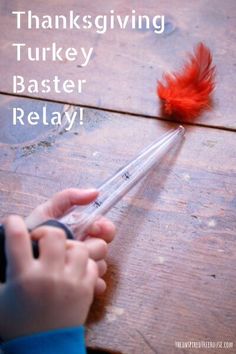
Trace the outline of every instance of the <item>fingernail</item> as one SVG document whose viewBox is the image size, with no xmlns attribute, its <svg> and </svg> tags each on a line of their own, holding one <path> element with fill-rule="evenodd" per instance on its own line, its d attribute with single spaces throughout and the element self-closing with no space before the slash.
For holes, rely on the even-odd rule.
<svg viewBox="0 0 236 354">
<path fill-rule="evenodd" d="M 87 188 L 89 189 L 85 189 L 83 192 L 86 194 L 92 194 L 97 192 L 97 189 L 93 188 Z"/>
</svg>

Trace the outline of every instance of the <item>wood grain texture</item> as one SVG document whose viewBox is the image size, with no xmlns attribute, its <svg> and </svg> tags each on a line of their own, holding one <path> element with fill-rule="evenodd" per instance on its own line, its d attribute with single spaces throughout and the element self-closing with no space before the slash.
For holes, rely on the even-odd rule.
<svg viewBox="0 0 236 354">
<path fill-rule="evenodd" d="M 235 64 L 236 51 L 234 30 L 235 26 L 236 5 L 234 0 L 226 0 L 222 6 L 222 1 L 218 0 L 209 1 L 167 0 L 141 2 L 136 0 L 131 3 L 117 0 L 106 2 L 99 0 L 94 3 L 83 0 L 52 0 L 48 2 L 29 2 L 25 0 L 2 0 L 0 6 L 0 20 L 1 32 L 0 45 L 1 55 L 0 70 L 1 76 L 0 91 L 12 93 L 12 76 L 16 74 L 21 75 L 28 79 L 34 78 L 38 80 L 53 78 L 57 74 L 63 79 L 87 79 L 87 84 L 82 94 L 35 94 L 35 96 L 60 101 L 156 117 L 160 115 L 158 102 L 156 96 L 156 86 L 157 80 L 162 78 L 163 72 L 175 70 L 181 67 L 186 52 L 191 52 L 196 42 L 203 41 L 211 48 L 217 69 L 217 85 L 214 97 L 215 104 L 213 111 L 204 114 L 199 120 L 200 124 L 236 129 L 235 113 L 236 101 L 233 89 L 236 85 L 235 70 Z M 165 14 L 165 33 L 160 35 L 154 33 L 153 28 L 149 30 L 120 30 L 116 29 L 100 35 L 94 31 L 80 31 L 52 30 L 48 31 L 24 30 L 15 31 L 15 18 L 8 14 L 13 10 L 31 10 L 39 15 L 68 14 L 69 9 L 81 14 L 101 15 L 108 14 L 111 9 L 121 15 L 129 14 L 133 8 L 137 14 L 153 16 L 157 14 Z M 69 62 L 65 60 L 59 63 L 45 62 L 37 63 L 24 60 L 18 64 L 15 59 L 15 50 L 11 43 L 23 41 L 30 46 L 49 46 L 54 40 L 59 46 L 80 48 L 81 46 L 86 48 L 93 47 L 94 51 L 90 64 L 85 68 L 80 68 L 80 62 Z"/>
<path fill-rule="evenodd" d="M 235 133 L 213 129 L 186 126 L 187 130 L 185 141 L 175 154 L 170 155 L 155 171 L 126 196 L 109 215 L 118 227 L 117 238 L 111 246 L 108 260 L 109 268 L 106 278 L 108 286 L 105 296 L 95 301 L 87 325 L 87 342 L 90 347 L 130 354 L 149 354 L 196 353 L 194 349 L 185 350 L 176 349 L 174 341 L 228 341 L 236 343 L 236 284 L 235 280 L 236 266 L 235 260 L 236 198 L 236 146 Z M 59 134 L 49 131 L 44 136 L 39 126 L 39 138 L 34 137 L 29 127 L 27 137 L 16 145 L 1 142 L 0 155 L 0 184 L 1 218 L 10 213 L 16 213 L 25 216 L 38 204 L 65 187 L 88 187 L 98 185 L 117 169 L 129 160 L 141 149 L 174 125 L 154 120 L 122 114 L 113 114 L 91 109 L 86 109 L 83 126 L 77 125 L 71 132 Z M 6 128 L 7 109 L 14 104 L 14 98 L 2 96 L 0 102 L 0 126 Z M 20 99 L 16 103 L 35 108 L 40 101 Z M 235 349 L 217 350 L 217 353 L 235 353 Z M 209 353 L 203 348 L 200 353 Z M 19 140 L 16 131 L 15 142 Z"/>
</svg>

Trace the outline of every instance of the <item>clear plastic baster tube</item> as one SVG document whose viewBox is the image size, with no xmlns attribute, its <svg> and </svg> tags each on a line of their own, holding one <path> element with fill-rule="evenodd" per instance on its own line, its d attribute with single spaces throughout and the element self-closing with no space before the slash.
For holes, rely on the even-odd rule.
<svg viewBox="0 0 236 354">
<path fill-rule="evenodd" d="M 181 125 L 178 128 L 167 133 L 157 141 L 150 145 L 145 149 L 135 158 L 99 187 L 99 195 L 97 199 L 81 212 L 81 207 L 75 207 L 65 216 L 59 221 L 63 222 L 72 231 L 76 239 L 82 240 L 86 234 L 86 231 L 91 224 L 99 217 L 106 214 L 116 203 L 148 173 L 166 154 L 166 153 L 182 139 L 185 130 Z"/>
</svg>

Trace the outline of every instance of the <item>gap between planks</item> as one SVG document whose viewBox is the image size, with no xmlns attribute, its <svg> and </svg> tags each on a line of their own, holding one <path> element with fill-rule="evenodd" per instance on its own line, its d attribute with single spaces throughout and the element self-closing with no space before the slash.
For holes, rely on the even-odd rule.
<svg viewBox="0 0 236 354">
<path fill-rule="evenodd" d="M 69 105 L 73 106 L 77 106 L 85 108 L 92 109 L 100 111 L 120 114 L 133 116 L 142 118 L 155 119 L 167 122 L 170 122 L 178 124 L 183 124 L 187 126 L 193 126 L 211 129 L 221 130 L 231 132 L 236 132 L 236 128 L 223 127 L 221 126 L 204 124 L 200 123 L 187 123 L 162 117 L 157 116 L 147 115 L 137 113 L 126 111 L 122 111 L 100 107 L 95 106 L 91 105 L 79 104 L 72 103 L 68 101 L 60 100 L 46 99 L 38 97 L 26 95 L 19 95 L 11 93 L 0 91 L 0 94 L 3 95 L 7 96 L 24 98 L 29 99 L 40 101 L 44 101 L 49 102 Z"/>
</svg>

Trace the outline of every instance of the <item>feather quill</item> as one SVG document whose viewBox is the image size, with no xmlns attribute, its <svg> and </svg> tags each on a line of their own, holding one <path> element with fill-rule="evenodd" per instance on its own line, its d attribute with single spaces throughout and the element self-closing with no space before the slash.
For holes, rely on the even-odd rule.
<svg viewBox="0 0 236 354">
<path fill-rule="evenodd" d="M 212 56 L 209 49 L 202 43 L 200 43 L 196 46 L 194 54 L 188 54 L 188 60 L 185 64 L 181 72 L 169 73 L 165 73 L 163 77 L 163 82 L 158 81 L 157 93 L 162 103 L 162 113 L 166 116 L 173 117 L 181 120 L 185 122 L 191 122 L 195 120 L 201 112 L 211 107 L 211 95 L 215 85 L 215 66 L 212 65 Z"/>
</svg>

